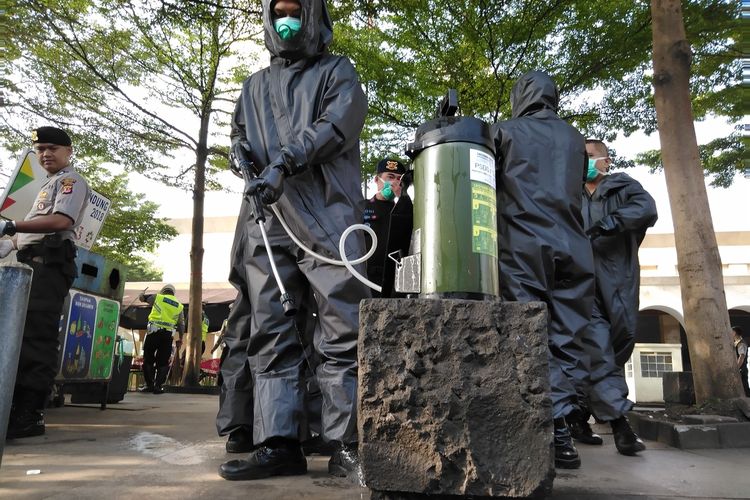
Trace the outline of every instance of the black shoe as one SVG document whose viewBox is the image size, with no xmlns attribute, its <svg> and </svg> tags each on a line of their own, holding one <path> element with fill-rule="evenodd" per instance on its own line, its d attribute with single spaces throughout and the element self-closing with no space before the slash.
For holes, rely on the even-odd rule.
<svg viewBox="0 0 750 500">
<path fill-rule="evenodd" d="M 161 386 L 155 386 L 153 389 L 153 394 L 163 394 L 165 391 L 163 387 Z"/>
<path fill-rule="evenodd" d="M 322 436 L 317 435 L 307 440 L 303 441 L 301 445 L 304 453 L 307 456 L 315 454 L 326 456 L 331 456 L 336 450 L 336 446 L 332 443 L 328 443 L 323 440 Z"/>
<path fill-rule="evenodd" d="M 301 475 L 307 473 L 307 462 L 298 443 L 290 444 L 277 447 L 271 447 L 264 445 L 259 447 L 249 455 L 247 460 L 231 460 L 219 466 L 219 475 L 223 478 L 229 480 L 250 480 L 266 478 L 273 476 L 282 476 Z"/>
<path fill-rule="evenodd" d="M 13 439 L 38 436 L 43 435 L 45 431 L 44 412 L 37 410 L 20 409 L 13 412 L 10 416 L 9 422 L 6 434 L 6 439 Z"/>
<path fill-rule="evenodd" d="M 360 485 L 364 485 L 362 470 L 358 455 L 357 444 L 355 443 L 348 445 L 339 444 L 336 448 L 328 462 L 328 473 L 337 477 L 346 477 Z"/>
<path fill-rule="evenodd" d="M 619 453 L 629 456 L 635 456 L 639 451 L 644 451 L 646 447 L 642 440 L 635 434 L 625 416 L 624 416 L 610 422 L 613 431 L 613 435 L 616 447 Z"/>
<path fill-rule="evenodd" d="M 153 386 L 147 385 L 142 385 L 138 390 L 138 392 L 145 393 L 152 393 L 154 389 Z"/>
<path fill-rule="evenodd" d="M 594 432 L 588 422 L 589 421 L 566 417 L 566 421 L 572 438 L 585 444 L 594 445 L 602 445 L 603 441 L 602 437 Z"/>
<path fill-rule="evenodd" d="M 256 448 L 253 446 L 252 433 L 241 426 L 240 428 L 236 429 L 230 433 L 226 443 L 226 451 L 229 453 L 247 453 L 251 452 Z"/>
<path fill-rule="evenodd" d="M 582 465 L 577 451 L 573 443 L 572 438 L 564 418 L 556 418 L 554 421 L 554 435 L 555 457 L 555 468 L 576 469 Z"/>
</svg>

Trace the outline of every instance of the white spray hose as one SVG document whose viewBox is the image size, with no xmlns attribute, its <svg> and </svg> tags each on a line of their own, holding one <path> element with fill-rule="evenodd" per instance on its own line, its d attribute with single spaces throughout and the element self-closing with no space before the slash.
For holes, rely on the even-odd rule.
<svg viewBox="0 0 750 500">
<path fill-rule="evenodd" d="M 319 260 L 333 265 L 346 267 L 353 276 L 369 287 L 379 292 L 382 292 L 382 287 L 369 280 L 355 269 L 354 265 L 367 261 L 374 253 L 377 245 L 377 237 L 375 231 L 370 227 L 364 224 L 354 224 L 346 228 L 342 234 L 339 243 L 339 251 L 341 256 L 341 260 L 333 259 L 314 252 L 295 236 L 274 204 L 271 208 L 285 230 L 292 240 L 304 251 Z M 365 255 L 357 259 L 351 261 L 347 259 L 345 247 L 346 240 L 350 234 L 357 230 L 365 230 L 372 238 L 373 242 L 371 247 Z"/>
</svg>

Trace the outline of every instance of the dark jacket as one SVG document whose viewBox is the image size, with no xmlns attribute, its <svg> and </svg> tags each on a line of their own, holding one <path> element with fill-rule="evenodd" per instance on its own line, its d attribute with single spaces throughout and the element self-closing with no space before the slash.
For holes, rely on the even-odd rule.
<svg viewBox="0 0 750 500">
<path fill-rule="evenodd" d="M 631 355 L 634 344 L 639 303 L 640 269 L 638 257 L 638 250 L 648 228 L 654 225 L 658 217 L 654 199 L 643 188 L 640 183 L 624 173 L 614 173 L 603 178 L 593 193 L 583 188 L 583 214 L 585 229 L 589 228 L 604 217 L 610 216 L 616 224 L 616 233 L 608 236 L 601 236 L 592 241 L 596 275 L 597 297 L 599 308 L 606 316 L 611 325 L 611 338 L 618 365 L 622 366 Z"/>
<path fill-rule="evenodd" d="M 584 137 L 576 130 L 556 115 L 559 97 L 555 84 L 547 74 L 535 71 L 526 74 L 514 86 L 511 96 L 513 119 L 494 125 L 494 133 L 498 156 L 498 205 L 500 213 L 498 231 L 502 296 L 508 300 L 535 300 L 539 297 L 526 291 L 536 290 L 546 294 L 546 290 L 554 288 L 554 280 L 569 279 L 568 273 L 587 276 L 589 281 L 581 290 L 581 299 L 593 295 L 592 284 L 593 266 L 589 240 L 584 234 L 581 216 L 581 188 L 586 174 L 587 160 Z M 549 263 L 535 257 L 541 253 L 569 270 L 564 273 L 555 271 Z M 590 304 L 583 309 L 590 311 Z"/>
<path fill-rule="evenodd" d="M 284 180 L 284 192 L 277 204 L 295 234 L 315 250 L 338 258 L 338 244 L 341 233 L 350 225 L 361 223 L 364 200 L 361 189 L 359 134 L 363 126 L 367 110 L 367 103 L 354 68 L 348 59 L 329 54 L 327 48 L 332 38 L 331 23 L 323 1 L 302 0 L 302 32 L 291 40 L 283 41 L 268 34 L 274 30 L 269 0 L 264 0 L 264 23 L 267 47 L 272 54 L 270 66 L 255 73 L 245 81 L 232 120 L 232 143 L 246 139 L 261 167 L 274 162 L 281 162 L 295 174 Z M 361 236 L 349 238 L 347 248 L 351 255 L 362 255 L 364 240 Z"/>
<path fill-rule="evenodd" d="M 584 138 L 578 131 L 557 116 L 558 92 L 553 80 L 543 72 L 533 71 L 521 77 L 511 91 L 512 120 L 496 124 L 493 130 L 497 154 L 498 234 L 501 294 L 505 300 L 526 302 L 539 300 L 547 303 L 549 314 L 548 342 L 549 347 L 550 392 L 554 418 L 566 416 L 578 408 L 576 384 L 585 377 L 581 362 L 583 353 L 578 341 L 588 326 L 592 312 L 594 291 L 593 260 L 590 242 L 584 233 L 581 215 L 581 191 L 587 164 Z"/>
</svg>

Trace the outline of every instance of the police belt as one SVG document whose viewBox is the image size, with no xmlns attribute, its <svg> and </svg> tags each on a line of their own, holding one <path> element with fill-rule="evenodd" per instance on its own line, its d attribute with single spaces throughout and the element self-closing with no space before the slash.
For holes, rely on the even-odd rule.
<svg viewBox="0 0 750 500">
<path fill-rule="evenodd" d="M 147 334 L 156 332 L 161 331 L 166 331 L 171 333 L 174 331 L 176 324 L 158 321 L 150 321 L 147 326 Z"/>
<path fill-rule="evenodd" d="M 72 241 L 60 239 L 58 235 L 47 235 L 41 242 L 30 245 L 19 250 L 16 257 L 18 261 L 23 263 L 34 262 L 51 265 L 61 265 L 74 262 L 76 254 L 75 246 Z"/>
</svg>

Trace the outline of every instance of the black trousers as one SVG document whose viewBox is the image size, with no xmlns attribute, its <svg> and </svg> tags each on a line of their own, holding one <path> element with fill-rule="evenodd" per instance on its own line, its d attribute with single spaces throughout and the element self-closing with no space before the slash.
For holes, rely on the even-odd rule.
<svg viewBox="0 0 750 500">
<path fill-rule="evenodd" d="M 58 370 L 59 333 L 60 317 L 65 299 L 73 282 L 75 274 L 75 267 L 72 258 L 63 263 L 47 264 L 40 262 L 41 257 L 27 258 L 20 254 L 19 260 L 33 268 L 33 274 L 16 379 L 13 400 L 17 406 L 32 409 L 43 409 L 46 399 Z"/>
<path fill-rule="evenodd" d="M 169 362 L 172 350 L 172 331 L 162 329 L 148 334 L 145 339 L 143 349 L 143 366 L 144 380 L 147 386 L 162 385 L 165 381 L 169 366 Z"/>
</svg>

